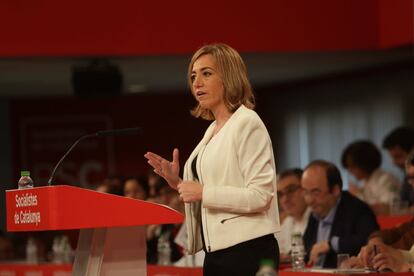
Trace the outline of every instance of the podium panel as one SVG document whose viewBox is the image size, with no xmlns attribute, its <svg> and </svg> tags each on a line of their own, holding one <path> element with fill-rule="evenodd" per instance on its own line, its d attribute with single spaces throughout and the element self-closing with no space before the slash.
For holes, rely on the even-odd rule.
<svg viewBox="0 0 414 276">
<path fill-rule="evenodd" d="M 146 275 L 147 271 L 146 262 L 146 238 L 145 225 L 152 224 L 163 224 L 182 223 L 184 218 L 182 214 L 167 206 L 84 189 L 65 185 L 33 188 L 21 190 L 12 190 L 6 191 L 7 219 L 7 231 L 34 231 L 80 229 L 80 233 L 73 268 L 73 275 L 79 276 L 94 275 L 109 276 Z"/>
<path fill-rule="evenodd" d="M 92 229 L 81 229 L 80 232 L 79 242 L 74 263 L 73 270 L 73 275 L 117 275 L 121 276 L 138 275 L 146 275 L 146 248 L 145 227 L 141 226 L 135 227 L 100 228 Z"/>
<path fill-rule="evenodd" d="M 29 189 L 17 190 L 10 190 L 6 191 L 7 220 L 7 227 L 8 231 L 35 231 L 75 229 L 105 227 L 113 227 L 134 226 L 152 224 L 182 223 L 184 218 L 182 214 L 167 206 L 110 194 L 103 193 L 71 186 L 63 185 L 57 186 L 48 186 Z"/>
</svg>

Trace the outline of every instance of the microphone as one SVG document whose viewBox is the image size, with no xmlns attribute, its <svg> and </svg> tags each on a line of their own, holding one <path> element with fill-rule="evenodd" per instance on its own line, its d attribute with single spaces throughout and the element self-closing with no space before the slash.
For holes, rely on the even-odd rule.
<svg viewBox="0 0 414 276">
<path fill-rule="evenodd" d="M 56 171 L 57 169 L 66 157 L 73 149 L 79 142 L 87 138 L 93 137 L 108 136 L 114 136 L 135 135 L 141 135 L 142 133 L 142 129 L 140 128 L 126 128 L 124 129 L 118 129 L 99 131 L 95 133 L 84 135 L 77 139 L 67 151 L 61 158 L 55 166 L 52 172 L 48 181 L 48 186 L 52 185 Z"/>
</svg>

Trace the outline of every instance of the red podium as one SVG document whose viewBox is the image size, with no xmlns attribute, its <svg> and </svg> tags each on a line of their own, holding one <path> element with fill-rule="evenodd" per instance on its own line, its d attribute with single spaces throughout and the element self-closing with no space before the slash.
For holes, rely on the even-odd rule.
<svg viewBox="0 0 414 276">
<path fill-rule="evenodd" d="M 8 231 L 32 231 L 80 229 L 78 244 L 72 274 L 78 276 L 83 275 L 146 275 L 146 251 L 145 224 L 156 224 L 182 223 L 184 218 L 182 214 L 166 206 L 157 204 L 94 191 L 71 186 L 61 185 L 43 187 L 21 190 L 12 190 L 6 191 L 7 216 L 7 225 Z"/>
</svg>

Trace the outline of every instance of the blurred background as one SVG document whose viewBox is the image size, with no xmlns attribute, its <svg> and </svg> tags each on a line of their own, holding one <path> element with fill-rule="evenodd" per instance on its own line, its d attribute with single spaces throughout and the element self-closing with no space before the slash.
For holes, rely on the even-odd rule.
<svg viewBox="0 0 414 276">
<path fill-rule="evenodd" d="M 141 126 L 144 135 L 88 139 L 80 143 L 57 171 L 55 183 L 91 187 L 109 176 L 127 176 L 147 173 L 149 168 L 142 154 L 151 150 L 170 157 L 174 147 L 180 148 L 182 165 L 200 139 L 209 123 L 192 117 L 189 111 L 195 103 L 186 84 L 187 66 L 193 52 L 206 43 L 224 42 L 238 50 L 245 59 L 257 101 L 257 111 L 265 123 L 272 138 L 278 170 L 302 166 L 319 157 L 333 162 L 341 168 L 340 157 L 345 146 L 356 139 L 370 139 L 380 148 L 384 136 L 397 126 L 414 126 L 413 106 L 414 68 L 413 57 L 414 25 L 412 0 L 346 0 L 341 1 L 323 0 L 262 0 L 250 2 L 212 0 L 207 2 L 181 1 L 137 1 L 127 0 L 114 2 L 74 0 L 66 3 L 48 0 L 28 1 L 0 1 L 0 143 L 1 229 L 5 232 L 5 190 L 16 188 L 21 170 L 30 170 L 36 186 L 45 185 L 54 165 L 74 141 L 80 136 L 101 130 Z M 384 153 L 382 166 L 403 178 L 402 174 L 392 163 L 388 155 Z M 344 182 L 348 184 L 350 176 L 343 170 Z"/>
</svg>

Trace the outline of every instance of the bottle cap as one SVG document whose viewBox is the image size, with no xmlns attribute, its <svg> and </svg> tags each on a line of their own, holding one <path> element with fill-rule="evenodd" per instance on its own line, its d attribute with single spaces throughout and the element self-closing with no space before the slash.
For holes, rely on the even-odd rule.
<svg viewBox="0 0 414 276">
<path fill-rule="evenodd" d="M 30 171 L 21 171 L 21 176 L 30 176 Z"/>
<path fill-rule="evenodd" d="M 274 268 L 275 265 L 274 260 L 270 259 L 262 259 L 260 262 L 260 266 L 268 266 Z"/>
</svg>

